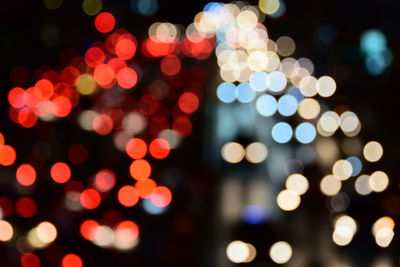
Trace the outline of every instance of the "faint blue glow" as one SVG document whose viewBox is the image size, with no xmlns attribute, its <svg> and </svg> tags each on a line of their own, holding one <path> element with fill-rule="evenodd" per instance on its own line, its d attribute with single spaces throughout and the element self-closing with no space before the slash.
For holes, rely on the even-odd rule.
<svg viewBox="0 0 400 267">
<path fill-rule="evenodd" d="M 250 77 L 249 83 L 250 83 L 251 88 L 258 92 L 261 92 L 266 90 L 267 88 L 267 77 L 268 75 L 264 72 L 254 72 Z"/>
<path fill-rule="evenodd" d="M 268 94 L 264 94 L 258 98 L 256 104 L 256 108 L 259 113 L 264 116 L 271 116 L 275 114 L 277 110 L 277 103 L 276 98 Z"/>
<path fill-rule="evenodd" d="M 336 27 L 332 24 L 322 24 L 318 29 L 318 36 L 321 41 L 327 44 L 330 44 L 334 42 L 337 38 L 338 33 Z"/>
<path fill-rule="evenodd" d="M 268 15 L 272 18 L 278 18 L 284 15 L 286 11 L 286 5 L 284 1 L 282 0 L 278 1 L 280 2 L 279 9 L 274 13 L 270 15 Z"/>
<path fill-rule="evenodd" d="M 255 96 L 256 96 L 256 92 L 250 87 L 249 83 L 240 83 L 236 88 L 236 97 L 240 103 L 248 103 L 254 100 Z"/>
<path fill-rule="evenodd" d="M 383 52 L 386 48 L 386 45 L 387 41 L 385 36 L 382 32 L 378 30 L 372 29 L 373 30 L 368 30 L 363 33 L 361 37 L 361 48 L 364 53 L 369 54 L 375 54 Z"/>
<path fill-rule="evenodd" d="M 222 102 L 226 103 L 230 103 L 234 101 L 236 97 L 236 87 L 234 84 L 226 82 L 224 82 L 219 85 L 217 89 L 217 96 Z"/>
<path fill-rule="evenodd" d="M 262 224 L 266 222 L 267 216 L 267 212 L 265 208 L 261 206 L 254 205 L 250 205 L 246 207 L 245 207 L 242 212 L 242 217 L 245 223 L 250 224 Z"/>
<path fill-rule="evenodd" d="M 283 95 L 278 101 L 278 111 L 281 115 L 286 116 L 291 116 L 296 113 L 298 105 L 298 103 L 295 97 L 291 95 Z"/>
<path fill-rule="evenodd" d="M 362 167 L 362 163 L 360 159 L 354 156 L 350 157 L 348 157 L 347 160 L 348 161 L 351 163 L 353 170 L 351 176 L 356 176 L 361 173 Z"/>
<path fill-rule="evenodd" d="M 291 87 L 287 90 L 287 94 L 290 95 L 294 96 L 297 100 L 299 102 L 305 98 L 305 97 L 301 92 L 299 88 L 297 87 L 291 86 L 293 87 Z"/>
<path fill-rule="evenodd" d="M 155 14 L 158 10 L 159 5 L 158 4 L 158 0 L 131 0 L 131 7 L 134 12 L 145 16 L 150 16 Z"/>
<path fill-rule="evenodd" d="M 275 124 L 272 129 L 272 137 L 276 142 L 281 143 L 287 143 L 292 138 L 293 132 L 292 128 L 291 127 L 288 123 L 284 122 L 280 122 L 276 124 Z"/>
<path fill-rule="evenodd" d="M 160 214 L 164 213 L 167 209 L 167 207 L 160 207 L 156 206 L 152 203 L 150 199 L 143 199 L 142 204 L 143 207 L 146 212 L 150 214 Z"/>
<path fill-rule="evenodd" d="M 316 137 L 316 130 L 314 126 L 310 123 L 309 122 L 305 122 L 300 124 L 296 127 L 295 134 L 296 138 L 300 143 L 307 144 L 312 142 Z"/>
<path fill-rule="evenodd" d="M 282 91 L 286 87 L 287 83 L 287 81 L 286 77 L 283 73 L 278 71 L 273 71 L 275 72 L 271 72 L 267 77 L 267 84 L 270 91 L 277 93 Z"/>
<path fill-rule="evenodd" d="M 367 72 L 373 75 L 378 75 L 382 73 L 388 65 L 389 66 L 392 62 L 393 58 L 392 53 L 388 50 L 386 50 L 382 53 L 375 54 L 369 55 L 368 54 L 365 61 L 365 65 Z"/>
</svg>

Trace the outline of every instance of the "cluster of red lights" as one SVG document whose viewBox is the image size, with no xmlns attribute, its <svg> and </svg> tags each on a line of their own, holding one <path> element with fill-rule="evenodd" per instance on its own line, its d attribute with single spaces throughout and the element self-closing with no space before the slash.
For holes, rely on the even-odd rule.
<svg viewBox="0 0 400 267">
<path fill-rule="evenodd" d="M 152 177 L 152 162 L 169 157 L 172 148 L 168 140 L 158 136 L 165 129 L 174 131 L 179 138 L 187 137 L 192 131 L 191 114 L 195 112 L 203 95 L 202 88 L 205 80 L 199 67 L 185 68 L 181 58 L 190 57 L 202 60 L 209 57 L 214 47 L 214 40 L 199 38 L 194 42 L 194 38 L 172 39 L 167 42 L 151 38 L 144 39 L 140 47 L 135 36 L 123 29 L 114 30 L 116 22 L 114 16 L 106 11 L 97 15 L 94 24 L 99 33 L 108 34 L 104 42 L 98 41 L 93 43 L 83 56 L 76 55 L 69 50 L 62 55 L 62 66 L 58 71 L 42 67 L 37 70 L 35 75 L 39 78 L 33 87 L 23 88 L 18 86 L 10 90 L 8 97 L 10 105 L 9 116 L 12 121 L 26 128 L 34 127 L 39 120 L 50 121 L 70 115 L 75 110 L 79 115 L 79 102 L 82 94 L 87 95 L 93 104 L 92 110 L 97 114 L 90 124 L 95 133 L 102 135 L 114 134 L 114 142 L 124 144 L 126 154 L 133 160 L 127 170 L 133 180 L 132 184 L 120 185 L 119 189 L 111 191 L 119 183 L 116 175 L 111 169 L 101 169 L 89 179 L 86 186 L 79 181 L 71 180 L 74 176 L 74 171 L 71 165 L 84 164 L 89 156 L 88 150 L 84 144 L 74 144 L 67 149 L 68 162 L 54 162 L 47 172 L 49 177 L 56 183 L 65 185 L 64 190 L 67 201 L 76 202 L 85 210 L 97 209 L 106 198 L 117 199 L 122 207 L 132 207 L 139 203 L 140 199 L 149 199 L 156 207 L 167 207 L 172 200 L 172 193 L 167 187 L 158 185 Z M 101 223 L 92 219 L 83 221 L 80 225 L 80 234 L 87 240 L 96 240 L 96 229 L 103 224 L 112 225 L 115 237 L 135 239 L 139 236 L 139 227 L 134 221 L 126 220 L 115 210 L 109 210 L 104 213 Z M 40 208 L 32 197 L 20 197 L 14 204 L 8 197 L 0 197 L 0 206 L 4 217 L 10 216 L 14 209 L 19 216 L 25 218 L 34 217 Z M 15 176 L 19 186 L 32 187 L 38 179 L 38 170 L 33 164 L 23 163 L 16 168 Z M 138 85 L 147 74 L 134 59 L 141 47 L 141 55 L 150 65 L 158 61 L 162 77 L 155 81 L 157 70 L 150 70 L 153 82 L 138 92 Z M 131 114 L 139 114 L 144 122 L 142 129 L 133 137 L 118 138 L 125 129 L 124 122 Z M 5 144 L 4 136 L 0 134 L 0 164 L 4 166 L 14 165 L 17 155 L 13 147 Z M 83 260 L 76 254 L 66 254 L 61 261 L 63 266 L 83 266 Z M 40 266 L 40 261 L 38 256 L 30 252 L 21 256 L 21 266 Z M 83 78 L 92 82 L 96 88 L 93 92 L 83 93 L 77 88 L 81 83 Z M 119 93 L 111 94 L 114 90 Z"/>
</svg>

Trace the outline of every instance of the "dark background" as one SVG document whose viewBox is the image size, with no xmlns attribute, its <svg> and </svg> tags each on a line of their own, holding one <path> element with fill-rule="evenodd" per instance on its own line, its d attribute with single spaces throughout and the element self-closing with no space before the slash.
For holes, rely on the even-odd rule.
<svg viewBox="0 0 400 267">
<path fill-rule="evenodd" d="M 384 157 L 377 167 L 386 171 L 391 179 L 390 189 L 384 193 L 355 200 L 349 208 L 349 214 L 354 216 L 364 228 L 354 239 L 354 244 L 347 249 L 338 249 L 338 255 L 349 255 L 362 266 L 376 255 L 389 253 L 393 258 L 394 266 L 398 265 L 399 238 L 396 234 L 389 249 L 380 249 L 374 243 L 369 228 L 376 219 L 389 213 L 384 208 L 385 199 L 392 194 L 398 195 L 399 121 L 399 54 L 400 40 L 399 21 L 400 1 L 393 0 L 367 1 L 348 0 L 328 1 L 309 0 L 305 1 L 286 1 L 286 14 L 278 19 L 265 18 L 265 24 L 272 40 L 286 34 L 295 40 L 297 46 L 295 57 L 309 57 L 314 63 L 317 77 L 326 74 L 337 77 L 338 91 L 329 103 L 331 108 L 342 104 L 350 107 L 359 115 L 363 128 L 359 136 L 364 140 L 379 140 L 385 149 Z M 168 213 L 155 217 L 136 211 L 120 210 L 125 216 L 138 221 L 141 228 L 141 245 L 131 253 L 122 253 L 98 248 L 79 237 L 73 224 L 58 236 L 56 248 L 37 253 L 40 257 L 65 252 L 77 252 L 89 266 L 212 266 L 216 256 L 213 247 L 214 240 L 213 209 L 217 203 L 214 188 L 217 171 L 204 164 L 203 155 L 205 125 L 204 106 L 194 116 L 194 132 L 165 164 L 170 168 L 179 185 L 174 192 L 174 201 Z M 12 86 L 9 77 L 10 70 L 17 65 L 25 66 L 30 74 L 28 85 L 34 83 L 34 70 L 41 65 L 55 67 L 59 64 L 61 52 L 68 47 L 83 52 L 89 41 L 97 40 L 99 36 L 93 26 L 93 19 L 82 12 L 80 1 L 66 1 L 60 9 L 53 11 L 46 9 L 42 1 L 12 0 L 1 2 L 0 13 L 0 89 L 0 128 L 9 143 L 19 151 L 29 151 L 29 145 L 39 138 L 35 132 L 38 128 L 50 133 L 52 144 L 60 148 L 77 140 L 92 140 L 91 151 L 99 150 L 101 155 L 90 162 L 89 170 L 99 165 L 106 166 L 115 163 L 111 158 L 115 153 L 110 144 L 100 149 L 96 146 L 102 139 L 82 132 L 71 128 L 70 122 L 62 121 L 52 126 L 39 125 L 35 131 L 24 129 L 9 121 L 7 95 Z M 177 24 L 188 25 L 208 1 L 196 1 L 160 0 L 158 12 L 154 16 L 146 17 L 132 13 L 128 0 L 103 0 L 103 10 L 112 12 L 117 20 L 117 27 L 125 28 L 140 38 L 146 34 L 149 26 L 156 21 L 165 21 Z M 393 63 L 382 75 L 374 76 L 367 73 L 358 47 L 361 34 L 371 28 L 379 29 L 387 36 L 389 49 L 393 52 Z M 315 205 L 315 199 L 323 203 L 325 198 L 318 192 L 317 186 L 306 198 L 305 203 L 297 213 L 312 214 L 324 222 L 329 216 L 323 204 Z M 44 186 L 43 190 L 37 193 L 41 205 L 45 207 L 39 217 L 46 218 L 46 211 L 51 210 L 51 203 L 47 200 L 54 200 L 62 190 Z M 331 44 L 322 44 L 317 37 L 318 27 L 327 23 L 335 24 L 338 34 L 337 39 Z M 46 45 L 41 38 L 43 28 L 49 25 L 59 28 L 59 39 L 51 46 Z M 0 244 L 0 266 L 8 266 L 14 264 L 7 255 L 17 251 Z M 243 226 L 244 237 L 252 238 L 257 231 L 271 231 L 270 225 L 255 229 Z M 263 255 L 256 259 L 255 266 L 266 266 L 271 263 Z M 76 214 L 65 218 L 81 222 L 86 214 Z M 17 217 L 10 219 L 28 229 L 32 221 L 20 222 Z M 6 185 L 2 185 L 0 194 L 14 195 Z M 212 66 L 213 58 L 202 64 Z M 390 214 L 397 222 L 400 215 L 396 214 Z M 213 94 L 214 88 L 209 88 L 208 94 Z M 291 227 L 295 232 L 305 230 Z M 184 157 L 188 153 L 193 154 L 190 158 Z M 344 69 L 345 75 L 337 74 Z M 261 242 L 261 236 L 254 242 Z"/>
</svg>

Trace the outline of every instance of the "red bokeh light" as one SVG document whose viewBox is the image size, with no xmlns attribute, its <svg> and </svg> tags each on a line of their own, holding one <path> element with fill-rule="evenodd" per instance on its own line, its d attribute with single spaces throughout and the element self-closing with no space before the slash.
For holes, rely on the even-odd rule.
<svg viewBox="0 0 400 267">
<path fill-rule="evenodd" d="M 27 197 L 22 197 L 17 200 L 15 205 L 15 209 L 18 215 L 25 218 L 33 217 L 37 212 L 37 206 L 36 202 L 32 199 Z"/>
<path fill-rule="evenodd" d="M 83 267 L 83 262 L 79 256 L 75 254 L 68 254 L 64 256 L 62 260 L 62 267 Z"/>
<path fill-rule="evenodd" d="M 81 205 L 86 209 L 92 210 L 90 209 L 95 209 L 100 205 L 101 199 L 100 193 L 94 189 L 86 189 L 81 193 L 80 198 Z"/>
<path fill-rule="evenodd" d="M 166 140 L 162 138 L 156 138 L 150 143 L 149 148 L 150 153 L 153 157 L 157 159 L 161 159 L 165 158 L 169 155 L 170 151 L 170 146 L 167 140 Z"/>
<path fill-rule="evenodd" d="M 64 183 L 68 181 L 70 179 L 71 175 L 71 171 L 69 167 L 66 163 L 60 162 L 56 163 L 51 167 L 50 173 L 51 177 L 55 182 L 60 183 Z"/>
<path fill-rule="evenodd" d="M 102 12 L 98 14 L 95 19 L 95 26 L 98 31 L 102 33 L 106 33 L 110 32 L 114 29 L 115 25 L 116 22 L 114 17 L 111 13 L 107 12 Z"/>
<path fill-rule="evenodd" d="M 16 175 L 17 180 L 21 185 L 25 186 L 29 186 L 33 184 L 35 182 L 37 174 L 36 173 L 35 169 L 29 164 L 22 164 L 17 168 Z"/>
</svg>

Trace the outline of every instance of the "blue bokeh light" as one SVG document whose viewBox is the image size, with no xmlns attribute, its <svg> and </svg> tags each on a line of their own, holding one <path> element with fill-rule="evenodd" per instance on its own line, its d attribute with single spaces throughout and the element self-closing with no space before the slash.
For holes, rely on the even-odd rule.
<svg viewBox="0 0 400 267">
<path fill-rule="evenodd" d="M 143 208 L 147 213 L 157 215 L 155 214 L 160 214 L 164 213 L 167 209 L 167 207 L 160 207 L 156 206 L 152 203 L 150 199 L 143 199 L 142 204 Z"/>
<path fill-rule="evenodd" d="M 278 101 L 278 112 L 283 116 L 291 116 L 295 114 L 297 110 L 298 104 L 297 100 L 294 96 L 290 95 L 283 95 Z"/>
<path fill-rule="evenodd" d="M 240 83 L 236 88 L 236 97 L 240 103 L 248 103 L 254 100 L 255 96 L 256 96 L 256 92 L 250 87 L 249 83 Z"/>
<path fill-rule="evenodd" d="M 352 166 L 353 170 L 351 176 L 356 176 L 361 173 L 362 167 L 362 163 L 360 159 L 358 157 L 352 156 L 353 157 L 348 157 L 346 160 L 350 162 Z"/>
<path fill-rule="evenodd" d="M 297 100 L 299 102 L 305 98 L 305 97 L 301 92 L 299 88 L 293 86 L 288 89 L 286 94 L 294 96 Z"/>
<path fill-rule="evenodd" d="M 255 205 L 250 205 L 246 207 L 245 207 L 242 212 L 242 217 L 245 223 L 250 224 L 262 224 L 266 222 L 267 218 L 267 212 L 265 208 L 261 206 Z"/>
<path fill-rule="evenodd" d="M 375 54 L 383 52 L 386 48 L 387 41 L 385 36 L 381 31 L 374 29 L 370 30 L 368 30 L 362 34 L 361 39 L 361 49 L 364 53 L 369 54 Z"/>
<path fill-rule="evenodd" d="M 276 124 L 275 124 L 272 129 L 272 137 L 276 142 L 281 143 L 287 143 L 292 138 L 293 132 L 292 128 L 291 127 L 288 123 L 284 122 L 280 122 Z"/>
<path fill-rule="evenodd" d="M 264 94 L 257 99 L 256 106 L 257 111 L 263 116 L 271 116 L 275 114 L 277 110 L 277 103 L 276 98 L 268 94 Z"/>
<path fill-rule="evenodd" d="M 266 90 L 267 88 L 267 73 L 263 72 L 254 72 L 250 77 L 249 81 L 251 88 L 258 92 L 261 92 Z"/>
<path fill-rule="evenodd" d="M 217 96 L 219 99 L 220 100 L 225 103 L 230 103 L 234 101 L 236 97 L 236 87 L 234 84 L 226 82 L 224 82 L 219 85 L 217 89 Z"/>
<path fill-rule="evenodd" d="M 145 16 L 149 16 L 153 15 L 157 12 L 159 7 L 158 0 L 131 0 L 131 7 L 134 12 Z"/>
<path fill-rule="evenodd" d="M 316 131 L 315 126 L 308 122 L 305 122 L 300 124 L 296 127 L 295 134 L 296 138 L 300 143 L 307 144 L 312 142 L 316 137 L 317 132 Z"/>
</svg>

